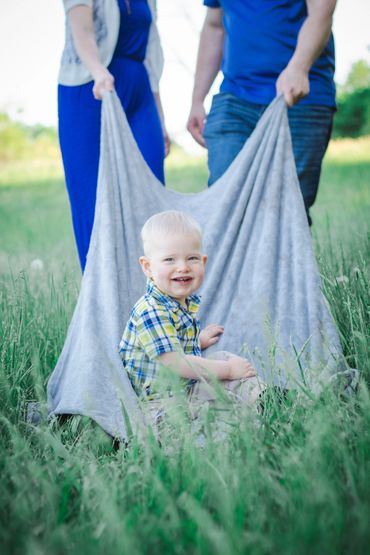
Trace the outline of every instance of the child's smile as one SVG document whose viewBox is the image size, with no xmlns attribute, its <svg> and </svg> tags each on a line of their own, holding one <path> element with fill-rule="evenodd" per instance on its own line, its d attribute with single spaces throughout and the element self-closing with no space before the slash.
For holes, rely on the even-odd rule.
<svg viewBox="0 0 370 555">
<path fill-rule="evenodd" d="M 185 304 L 186 299 L 199 288 L 203 281 L 206 258 L 201 251 L 201 245 L 198 237 L 194 234 L 176 235 L 169 237 L 156 237 L 151 246 L 150 252 L 147 257 L 142 257 L 140 261 L 145 274 L 150 277 L 159 289 L 164 293 L 178 300 L 181 304 Z"/>
</svg>

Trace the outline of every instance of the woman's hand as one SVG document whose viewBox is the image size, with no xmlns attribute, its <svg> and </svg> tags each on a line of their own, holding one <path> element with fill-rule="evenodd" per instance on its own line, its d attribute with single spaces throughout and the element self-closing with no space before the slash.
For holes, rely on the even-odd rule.
<svg viewBox="0 0 370 555">
<path fill-rule="evenodd" d="M 211 324 L 207 326 L 202 330 L 201 330 L 199 338 L 200 342 L 201 349 L 203 350 L 218 342 L 220 338 L 224 331 L 224 327 L 220 325 L 215 324 Z"/>
<path fill-rule="evenodd" d="M 167 157 L 169 155 L 171 146 L 171 141 L 166 129 L 164 127 L 163 129 L 164 142 L 165 150 L 165 157 Z"/>
<path fill-rule="evenodd" d="M 159 92 L 153 92 L 153 94 L 157 108 L 159 116 L 163 134 L 165 151 L 165 157 L 167 157 L 170 151 L 170 147 L 171 143 L 170 138 L 167 132 L 165 122 L 164 114 L 160 96 Z"/>
<path fill-rule="evenodd" d="M 102 65 L 95 70 L 93 74 L 94 82 L 93 91 L 94 98 L 98 100 L 102 100 L 103 93 L 106 91 L 114 91 L 114 78 L 112 74 Z"/>
</svg>

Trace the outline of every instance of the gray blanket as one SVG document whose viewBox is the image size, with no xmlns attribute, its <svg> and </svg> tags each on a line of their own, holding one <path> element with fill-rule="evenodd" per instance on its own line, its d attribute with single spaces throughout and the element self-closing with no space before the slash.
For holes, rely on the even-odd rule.
<svg viewBox="0 0 370 555">
<path fill-rule="evenodd" d="M 150 171 L 136 144 L 116 93 L 106 93 L 103 99 L 101 145 L 96 210 L 90 248 L 77 304 L 60 358 L 48 384 L 48 414 L 81 414 L 91 417 L 111 435 L 126 438 L 128 422 L 135 431 L 142 424 L 143 418 L 136 396 L 124 371 L 118 352 L 118 345 L 132 306 L 145 290 L 145 279 L 137 261 L 141 254 L 140 229 L 148 217 L 159 211 L 175 209 L 192 214 L 204 230 L 204 251 L 209 257 L 205 281 L 202 290 L 201 324 L 221 323 L 226 329 L 216 348 L 246 355 L 250 359 L 261 377 L 269 383 L 317 390 L 346 368 L 334 322 L 322 293 L 308 226 L 295 168 L 286 108 L 283 98 L 275 99 L 265 112 L 252 135 L 225 174 L 210 188 L 196 194 L 181 194 L 164 188 Z"/>
</svg>

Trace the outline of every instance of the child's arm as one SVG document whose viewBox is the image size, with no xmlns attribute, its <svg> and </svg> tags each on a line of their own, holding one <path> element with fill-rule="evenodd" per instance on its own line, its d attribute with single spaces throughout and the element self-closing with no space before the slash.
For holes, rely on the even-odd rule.
<svg viewBox="0 0 370 555">
<path fill-rule="evenodd" d="M 178 352 L 170 352 L 160 355 L 157 359 L 157 361 L 175 371 L 182 377 L 190 379 L 208 378 L 212 376 L 220 380 L 230 380 L 253 377 L 256 373 L 251 364 L 246 359 L 236 356 L 232 356 L 226 361 L 212 360 L 203 358 L 198 356 L 188 355 L 184 355 Z"/>
</svg>

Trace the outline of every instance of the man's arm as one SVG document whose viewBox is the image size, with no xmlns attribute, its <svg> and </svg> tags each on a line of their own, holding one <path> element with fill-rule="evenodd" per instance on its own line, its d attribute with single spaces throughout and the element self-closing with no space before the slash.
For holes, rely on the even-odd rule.
<svg viewBox="0 0 370 555">
<path fill-rule="evenodd" d="M 205 142 L 203 136 L 204 121 L 206 116 L 203 104 L 205 98 L 209 91 L 220 68 L 223 50 L 224 30 L 222 20 L 222 10 L 219 8 L 208 8 L 206 16 L 201 33 L 198 51 L 194 85 L 192 97 L 192 104 L 187 124 L 187 128 L 193 137 L 201 146 L 205 146 Z"/>
<path fill-rule="evenodd" d="M 292 106 L 309 93 L 309 83 L 308 74 L 311 67 L 314 62 L 321 53 L 329 38 L 332 26 L 333 15 L 336 4 L 336 0 L 306 0 L 308 14 L 298 34 L 297 45 L 293 55 L 288 64 L 277 79 L 276 86 L 277 94 L 282 93 L 288 106 Z"/>
</svg>

